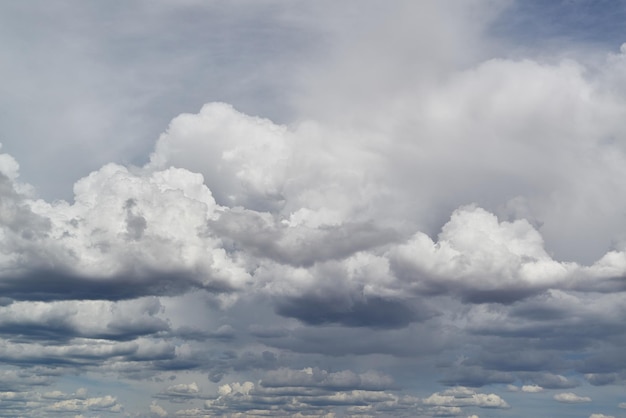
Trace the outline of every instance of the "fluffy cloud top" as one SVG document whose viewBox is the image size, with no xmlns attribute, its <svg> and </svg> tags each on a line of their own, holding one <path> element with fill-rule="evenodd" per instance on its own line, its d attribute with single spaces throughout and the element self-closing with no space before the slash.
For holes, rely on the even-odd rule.
<svg viewBox="0 0 626 418">
<path fill-rule="evenodd" d="M 543 388 L 540 386 L 536 385 L 525 385 L 521 387 L 522 392 L 533 393 L 543 392 Z"/>
</svg>

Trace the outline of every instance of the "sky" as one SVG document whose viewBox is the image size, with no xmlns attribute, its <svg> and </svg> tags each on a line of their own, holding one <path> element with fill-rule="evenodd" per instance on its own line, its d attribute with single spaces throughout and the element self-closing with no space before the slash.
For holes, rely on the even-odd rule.
<svg viewBox="0 0 626 418">
<path fill-rule="evenodd" d="M 1 417 L 309 417 L 616 418 L 626 416 L 626 117 L 626 2 L 621 0 L 344 0 L 199 0 L 25 1 L 0 3 L 0 410 Z"/>
</svg>

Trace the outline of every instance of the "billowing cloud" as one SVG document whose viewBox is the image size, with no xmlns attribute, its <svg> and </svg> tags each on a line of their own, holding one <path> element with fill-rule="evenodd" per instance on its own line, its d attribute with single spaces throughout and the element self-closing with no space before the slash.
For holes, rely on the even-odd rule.
<svg viewBox="0 0 626 418">
<path fill-rule="evenodd" d="M 249 116 L 236 111 L 230 105 L 222 103 L 212 103 L 204 106 L 198 115 L 188 114 L 180 115 L 171 122 L 166 133 L 161 136 L 151 157 L 150 167 L 165 168 L 172 166 L 183 167 L 203 175 L 207 185 L 223 205 L 251 207 L 253 209 L 262 209 L 272 204 L 279 204 L 285 198 L 282 194 L 285 181 L 287 165 L 291 163 L 292 145 L 286 127 L 274 124 L 270 120 Z"/>
<path fill-rule="evenodd" d="M 454 212 L 450 220 L 443 228 L 436 244 L 426 234 L 418 233 L 406 244 L 399 247 L 392 256 L 393 265 L 397 275 L 407 279 L 418 278 L 416 285 L 420 291 L 430 293 L 448 292 L 452 289 L 461 292 L 462 297 L 478 302 L 499 301 L 506 302 L 525 297 L 539 289 L 545 289 L 556 285 L 567 277 L 573 266 L 556 262 L 544 250 L 541 236 L 525 219 L 512 222 L 499 222 L 496 216 L 476 207 L 464 207 Z"/>
<path fill-rule="evenodd" d="M 75 201 L 72 205 L 65 202 L 48 203 L 41 200 L 27 201 L 18 194 L 16 198 L 40 221 L 30 226 L 42 225 L 27 236 L 15 234 L 17 218 L 12 219 L 5 233 L 14 247 L 5 249 L 7 257 L 2 283 L 4 295 L 18 299 L 127 299 L 145 295 L 176 294 L 195 288 L 204 288 L 219 291 L 228 291 L 240 286 L 249 276 L 207 233 L 207 222 L 216 215 L 217 207 L 201 176 L 181 169 L 170 169 L 145 176 L 134 174 L 127 168 L 115 165 L 108 165 L 77 183 Z"/>
</svg>

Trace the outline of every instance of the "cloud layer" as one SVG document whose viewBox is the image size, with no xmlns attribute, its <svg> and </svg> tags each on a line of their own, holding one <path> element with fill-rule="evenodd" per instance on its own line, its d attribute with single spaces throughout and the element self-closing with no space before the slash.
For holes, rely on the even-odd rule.
<svg viewBox="0 0 626 418">
<path fill-rule="evenodd" d="M 489 32 L 507 12 L 506 4 L 474 0 L 467 5 L 403 2 L 380 11 L 378 2 L 365 2 L 363 16 L 353 21 L 343 5 L 332 18 L 319 6 L 299 6 L 279 17 L 327 41 L 326 60 L 298 70 L 289 80 L 302 86 L 289 100 L 298 116 L 285 123 L 247 113 L 226 102 L 210 101 L 197 112 L 176 116 L 139 163 L 109 162 L 75 182 L 70 200 L 46 199 L 20 177 L 19 163 L 8 153 L 0 154 L 0 416 L 37 416 L 303 416 L 529 416 L 528 401 L 566 415 L 574 403 L 592 417 L 615 416 L 625 400 L 614 394 L 626 381 L 623 319 L 626 312 L 626 236 L 622 227 L 626 200 L 626 121 L 626 46 L 593 54 L 583 49 L 568 57 L 515 52 L 494 45 Z M 251 10 L 242 21 L 274 21 L 255 13 L 278 10 L 272 1 Z M 171 7 L 179 11 L 207 10 L 193 2 L 182 8 L 157 3 L 155 14 Z M 236 13 L 224 4 L 220 16 Z M 418 28 L 408 16 L 420 16 Z"/>
</svg>

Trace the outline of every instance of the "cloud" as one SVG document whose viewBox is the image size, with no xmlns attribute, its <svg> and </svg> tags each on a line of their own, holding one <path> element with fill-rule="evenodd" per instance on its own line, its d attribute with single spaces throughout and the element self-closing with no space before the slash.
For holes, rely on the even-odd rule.
<svg viewBox="0 0 626 418">
<path fill-rule="evenodd" d="M 461 387 L 455 387 L 442 392 L 433 393 L 428 397 L 422 400 L 423 404 L 431 406 L 438 406 L 459 407 L 474 406 L 482 408 L 488 408 L 505 409 L 510 408 L 509 404 L 497 395 L 493 394 L 488 394 L 478 393 L 469 388 Z"/>
<path fill-rule="evenodd" d="M 372 371 L 361 374 L 357 374 L 349 370 L 331 373 L 317 368 L 306 368 L 302 370 L 293 370 L 281 368 L 277 370 L 268 372 L 266 376 L 260 383 L 263 387 L 269 388 L 274 387 L 292 386 L 299 387 L 319 387 L 331 390 L 346 390 L 350 389 L 369 390 L 383 390 L 393 388 L 393 382 L 390 377 L 376 373 Z"/>
<path fill-rule="evenodd" d="M 245 8 L 207 4 L 192 1 L 174 5 L 161 2 L 153 5 L 138 4 L 123 10 L 95 4 L 63 5 L 47 9 L 48 18 L 29 13 L 30 9 L 20 5 L 3 8 L 3 25 L 14 39 L 24 39 L 22 47 L 8 41 L 3 43 L 4 58 L 11 64 L 2 68 L 2 76 L 16 81 L 5 94 L 9 121 L 3 139 L 22 163 L 25 175 L 47 199 L 71 198 L 71 185 L 76 179 L 109 162 L 142 162 L 171 117 L 187 109 L 195 109 L 211 98 L 227 101 L 254 113 L 261 105 L 267 114 L 284 119 L 289 112 L 286 74 L 294 74 L 297 68 L 310 60 L 307 52 L 314 46 L 315 27 L 302 25 L 303 5 L 279 7 L 275 4 L 247 2 Z M 180 28 L 174 35 L 161 32 L 164 27 Z M 279 82 L 274 78 L 278 70 L 286 75 Z M 190 23 L 186 15 L 191 12 L 198 19 Z M 86 26 L 72 25 L 75 21 L 92 22 Z M 14 24 L 20 15 L 24 17 L 23 25 Z M 72 161 L 60 169 L 58 161 Z M 69 39 L 82 39 L 80 43 L 64 42 Z M 45 69 L 31 63 L 46 63 Z M 140 29 L 135 25 L 140 19 L 143 23 Z M 235 56 L 230 51 L 247 52 Z M 30 116 L 23 112 L 30 108 Z M 36 117 L 39 123 L 30 123 Z M 117 35 L 111 36 L 112 27 Z"/>
<path fill-rule="evenodd" d="M 3 281 L 7 294 L 19 299 L 60 298 L 65 294 L 89 299 L 108 291 L 108 299 L 126 299 L 150 294 L 171 295 L 198 288 L 219 292 L 237 291 L 273 265 L 257 258 L 268 258 L 278 264 L 317 269 L 320 262 L 346 259 L 356 254 L 374 253 L 390 266 L 384 290 L 397 293 L 453 294 L 468 302 L 513 302 L 555 287 L 614 287 L 612 276 L 623 271 L 618 252 L 610 253 L 590 267 L 554 260 L 545 249 L 542 236 L 528 220 L 500 221 L 494 214 L 477 206 L 464 206 L 454 211 L 435 242 L 421 231 L 399 245 L 393 245 L 402 237 L 381 218 L 375 223 L 368 216 L 357 222 L 351 221 L 370 196 L 368 190 L 347 188 L 354 169 L 339 168 L 337 157 L 315 158 L 324 151 L 318 147 L 306 154 L 298 168 L 310 164 L 337 167 L 339 178 L 334 178 L 332 187 L 341 187 L 354 194 L 353 198 L 320 205 L 319 197 L 307 194 L 311 187 L 326 187 L 330 179 L 303 177 L 292 165 L 298 145 L 314 133 L 304 128 L 289 129 L 266 120 L 242 114 L 220 103 L 207 106 L 197 115 L 185 115 L 174 120 L 167 133 L 162 136 L 150 163 L 143 169 L 132 169 L 110 164 L 77 182 L 74 204 L 34 201 L 17 194 L 13 197 L 42 220 L 41 238 L 33 243 L 14 237 L 28 269 L 17 267 L 17 280 L 10 277 Z M 319 306 L 327 295 L 309 295 L 304 288 L 279 302 L 277 312 L 311 323 L 340 323 L 353 326 L 401 326 L 430 316 L 391 296 L 354 298 L 360 291 L 360 283 L 350 289 L 334 313 L 330 305 L 315 318 L 306 305 Z M 223 206 L 217 205 L 207 184 L 217 190 L 217 181 L 231 193 L 232 200 L 221 197 Z M 54 288 L 29 291 L 45 275 L 55 275 Z M 271 208 L 260 201 L 278 193 L 285 202 Z M 355 168 L 369 162 L 369 155 L 357 153 L 351 155 Z M 391 173 L 374 173 L 373 184 L 389 181 Z M 219 160 L 200 166 L 197 157 L 207 154 Z M 382 312 L 382 317 L 366 318 L 365 312 Z M 378 210 L 376 204 L 362 214 L 376 215 Z M 223 178 L 238 178 L 236 184 L 226 184 Z M 186 168 L 165 168 L 170 164 L 179 164 Z M 134 278 L 123 288 L 121 279 Z M 211 172 L 220 165 L 227 172 Z M 203 171 L 203 177 L 187 170 Z M 182 210 L 186 218 L 175 217 Z M 376 250 L 386 245 L 388 252 Z M 82 283 L 81 276 L 92 277 Z M 302 180 L 301 188 L 292 185 Z"/>
<path fill-rule="evenodd" d="M 62 392 L 58 390 L 51 392 L 26 391 L 16 392 L 8 391 L 0 393 L 0 398 L 1 404 L 0 409 L 4 415 L 11 416 L 25 416 L 41 415 L 45 416 L 51 414 L 68 414 L 97 413 L 118 414 L 124 411 L 124 406 L 118 402 L 117 398 L 110 395 L 95 397 L 89 397 L 85 388 L 79 388 L 73 393 Z"/>
<path fill-rule="evenodd" d="M 171 166 L 183 167 L 202 174 L 208 186 L 222 205 L 233 206 L 241 205 L 255 209 L 263 209 L 279 203 L 284 199 L 282 195 L 286 166 L 289 162 L 291 146 L 286 128 L 275 124 L 266 119 L 248 116 L 236 111 L 230 105 L 222 103 L 206 104 L 197 115 L 186 114 L 178 116 L 170 124 L 166 133 L 161 136 L 152 155 L 149 167 L 164 168 Z"/>
<path fill-rule="evenodd" d="M 168 413 L 165 409 L 157 404 L 156 401 L 153 401 L 150 406 L 149 408 L 152 415 L 158 417 L 165 417 L 169 414 Z"/>
<path fill-rule="evenodd" d="M 27 236 L 8 232 L 13 238 L 12 248 L 5 249 L 6 254 L 20 253 L 20 257 L 7 262 L 12 274 L 3 273 L 2 287 L 5 295 L 18 299 L 126 299 L 147 295 L 176 294 L 195 288 L 211 289 L 218 292 L 228 291 L 240 286 L 249 277 L 243 268 L 231 260 L 216 239 L 205 235 L 207 221 L 216 215 L 217 207 L 201 176 L 185 170 L 173 169 L 152 173 L 146 177 L 132 173 L 125 167 L 109 165 L 76 183 L 75 203 L 71 205 L 61 201 L 51 204 L 40 200 L 28 201 L 20 195 L 16 196 L 41 222 L 28 222 L 32 227 L 42 225 Z M 11 222 L 20 222 L 16 217 Z"/>
<path fill-rule="evenodd" d="M 489 384 L 502 383 L 512 384 L 515 380 L 515 376 L 509 372 L 502 372 L 485 369 L 479 366 L 462 366 L 458 367 L 449 367 L 441 380 L 441 382 L 449 386 L 459 385 L 463 385 L 471 387 L 480 387 Z"/>
<path fill-rule="evenodd" d="M 591 384 L 595 386 L 600 386 L 604 385 L 613 384 L 619 381 L 619 376 L 615 373 L 589 373 L 585 375 L 585 379 Z"/>
<path fill-rule="evenodd" d="M 116 398 L 109 396 L 104 397 L 88 398 L 83 400 L 81 399 L 72 399 L 56 402 L 46 408 L 47 412 L 62 413 L 71 412 L 94 411 L 120 412 L 123 408 L 119 403 L 118 405 Z"/>
<path fill-rule="evenodd" d="M 311 217 L 310 202 L 295 189 L 284 188 L 283 198 L 299 206 L 258 206 L 261 192 L 241 189 L 240 207 L 217 205 L 203 177 L 184 168 L 129 168 L 111 164 L 76 183 L 74 203 L 33 200 L 8 179 L 13 201 L 42 219 L 34 242 L 16 234 L 20 220 L 13 218 L 7 224 L 25 258 L 5 261 L 10 267 L 25 270 L 16 280 L 6 276 L 2 282 L 12 300 L 0 309 L 0 330 L 13 339 L 7 343 L 4 360 L 32 366 L 46 363 L 79 368 L 96 368 L 101 361 L 116 358 L 115 371 L 136 380 L 168 370 L 207 370 L 212 381 L 218 382 L 233 371 L 278 367 L 277 361 L 253 356 L 247 360 L 238 352 L 216 361 L 216 354 L 203 354 L 198 344 L 205 339 L 232 341 L 240 332 L 227 323 L 208 329 L 180 325 L 172 328 L 156 295 L 174 297 L 198 288 L 215 294 L 232 304 L 240 297 L 253 304 L 263 300 L 280 316 L 298 319 L 305 327 L 264 342 L 274 348 L 302 353 L 357 354 L 379 353 L 403 355 L 431 347 L 402 346 L 397 349 L 360 337 L 337 345 L 335 334 L 347 335 L 341 327 L 385 330 L 414 329 L 411 324 L 429 323 L 429 328 L 457 327 L 462 323 L 444 313 L 446 305 L 472 313 L 463 322 L 474 338 L 538 336 L 561 325 L 546 341 L 556 341 L 564 347 L 579 334 L 602 318 L 607 327 L 620 316 L 598 308 L 600 299 L 616 307 L 616 299 L 602 293 L 575 316 L 570 316 L 571 302 L 581 297 L 576 291 L 609 282 L 620 269 L 619 254 L 609 255 L 592 266 L 556 261 L 548 254 L 538 228 L 526 219 L 506 221 L 475 205 L 456 208 L 435 241 L 423 232 L 401 233 L 390 223 L 368 220 L 348 221 L 356 207 L 342 204 L 338 217 Z M 521 378 L 546 388 L 576 386 L 578 382 L 537 371 L 562 367 L 559 356 L 536 348 L 515 359 L 493 350 L 456 368 L 446 367 L 440 381 L 447 385 L 481 386 L 494 383 L 511 383 Z M 247 118 L 227 107 L 219 106 L 201 117 L 211 119 L 220 111 L 236 121 Z M 197 342 L 191 345 L 161 341 L 164 336 L 188 338 L 192 334 Z M 157 397 L 171 401 L 196 398 L 173 394 L 167 387 Z M 249 128 L 273 131 L 272 122 L 253 119 Z M 596 373 L 601 370 L 592 357 L 577 367 Z M 441 405 L 436 414 L 447 414 L 460 405 Z M 52 349 L 40 343 L 48 338 L 63 343 Z M 340 403 L 341 396 L 327 395 L 321 403 Z M 47 286 L 32 287 L 44 277 L 53 278 Z M 77 320 L 83 317 L 98 318 L 88 324 Z M 26 269 L 26 260 L 39 268 L 35 271 Z M 277 130 L 293 138 L 300 133 Z"/>
<path fill-rule="evenodd" d="M 158 299 L 152 297 L 130 301 L 115 302 L 101 301 L 60 301 L 47 303 L 43 302 L 15 302 L 8 306 L 0 308 L 0 332 L 12 340 L 36 340 L 40 339 L 58 341 L 68 340 L 72 338 L 85 338 L 119 340 L 129 340 L 142 336 L 169 330 L 167 322 L 154 316 L 162 309 Z"/>
<path fill-rule="evenodd" d="M 162 399 L 166 399 L 171 402 L 177 403 L 186 402 L 191 399 L 199 397 L 201 391 L 196 382 L 193 382 L 189 384 L 182 383 L 174 385 L 168 387 L 162 392 L 155 396 L 156 397 Z"/>
<path fill-rule="evenodd" d="M 592 398 L 584 396 L 580 396 L 570 392 L 563 392 L 565 393 L 560 393 L 553 396 L 553 399 L 559 402 L 568 403 L 580 403 L 591 402 Z"/>
<path fill-rule="evenodd" d="M 46 370 L 42 368 L 38 369 L 36 368 L 30 371 L 17 369 L 0 370 L 0 389 L 4 392 L 23 392 L 33 387 L 50 385 L 54 380 L 54 373 L 46 373 Z"/>
<path fill-rule="evenodd" d="M 324 225 L 316 228 L 299 224 L 291 225 L 284 218 L 279 224 L 275 218 L 266 213 L 234 209 L 222 214 L 218 220 L 210 223 L 214 230 L 224 239 L 232 240 L 234 244 L 246 251 L 260 257 L 265 257 L 282 264 L 309 267 L 315 263 L 330 260 L 340 260 L 357 252 L 372 249 L 397 240 L 399 234 L 391 229 L 380 228 L 373 223 L 344 223 L 340 225 Z"/>
<path fill-rule="evenodd" d="M 462 409 L 460 407 L 438 406 L 433 406 L 435 407 L 430 408 L 429 413 L 436 417 L 442 416 L 446 417 L 451 416 L 458 416 L 462 413 Z"/>
<path fill-rule="evenodd" d="M 256 386 L 253 382 L 233 383 L 220 386 L 217 398 L 205 402 L 204 409 L 209 414 L 225 414 L 231 411 L 239 411 L 251 414 L 266 414 L 270 412 L 274 414 L 283 414 L 287 416 L 296 416 L 295 411 L 308 414 L 321 415 L 329 413 L 329 408 L 339 407 L 362 406 L 368 405 L 370 409 L 374 410 L 379 406 L 389 411 L 415 406 L 416 400 L 409 397 L 400 397 L 392 393 L 378 390 L 338 388 L 334 390 L 332 382 L 329 386 L 311 386 L 305 381 L 303 386 L 297 380 L 288 382 L 286 386 L 276 386 L 265 387 L 262 383 Z"/>
<path fill-rule="evenodd" d="M 390 328 L 403 327 L 418 319 L 419 315 L 410 307 L 404 306 L 397 301 L 374 297 L 369 297 L 362 300 L 346 300 L 342 298 L 332 299 L 326 296 L 322 297 L 315 295 L 304 295 L 304 296 L 291 299 L 280 303 L 277 308 L 277 313 L 286 316 L 298 318 L 308 324 L 317 325 L 328 323 L 337 323 L 348 326 L 365 326 Z"/>
<path fill-rule="evenodd" d="M 416 234 L 408 243 L 401 246 L 392 253 L 392 265 L 397 275 L 408 280 L 416 277 L 422 279 L 422 291 L 436 294 L 450 290 L 460 292 L 463 298 L 477 302 L 491 302 L 496 301 L 511 302 L 555 285 L 566 278 L 573 266 L 556 262 L 545 252 L 540 234 L 525 219 L 512 222 L 499 222 L 496 216 L 476 207 L 463 207 L 454 212 L 450 220 L 443 228 L 436 243 L 423 233 Z"/>
<path fill-rule="evenodd" d="M 358 374 L 351 371 L 330 372 L 316 368 L 307 368 L 300 370 L 281 368 L 263 374 L 263 378 L 257 383 L 249 382 L 232 382 L 221 385 L 217 391 L 217 396 L 209 398 L 201 409 L 187 409 L 176 412 L 181 416 L 195 416 L 237 413 L 296 417 L 300 414 L 320 416 L 331 414 L 334 408 L 344 408 L 352 413 L 381 414 L 392 414 L 398 411 L 417 411 L 419 407 L 418 399 L 410 396 L 397 394 L 390 378 L 375 372 L 366 372 Z"/>
<path fill-rule="evenodd" d="M 117 413 L 132 405 L 129 414 L 196 416 L 239 415 L 467 416 L 477 408 L 510 408 L 500 394 L 507 389 L 530 393 L 553 389 L 568 390 L 586 381 L 599 393 L 609 385 L 623 384 L 626 373 L 623 351 L 626 280 L 626 236 L 622 230 L 626 157 L 624 138 L 625 48 L 608 53 L 595 47 L 574 45 L 570 56 L 523 48 L 522 40 L 493 35 L 507 2 L 399 2 L 391 6 L 367 0 L 356 5 L 255 3 L 130 5 L 123 16 L 112 6 L 45 6 L 46 22 L 19 6 L 8 6 L 7 41 L 35 27 L 21 45 L 9 42 L 7 79 L 16 80 L 7 90 L 8 149 L 26 161 L 24 174 L 31 180 L 35 158 L 64 178 L 52 189 L 38 193 L 23 181 L 16 158 L 0 153 L 0 385 L 11 415 Z M 30 92 L 41 99 L 15 120 L 34 119 L 16 139 L 13 106 L 25 106 Z M 78 179 L 66 201 L 51 199 L 69 178 Z M 144 136 L 165 126 L 164 116 L 197 110 L 175 116 L 153 146 Z M 589 397 L 560 392 L 553 398 L 560 402 L 591 402 Z M 48 48 L 44 35 L 61 22 L 72 24 L 53 31 L 59 48 Z M 65 390 L 77 378 L 96 396 Z M 75 84 L 62 86 L 49 81 L 70 79 L 69 74 L 79 74 Z M 155 111 L 142 119 L 136 109 L 145 106 Z M 152 95 L 169 99 L 155 110 Z M 285 57 L 300 57 L 282 71 Z M 46 144 L 35 148 L 32 138 L 46 138 Z M 544 395 L 532 397 L 544 405 L 552 401 Z M 22 61 L 21 54 L 48 60 Z M 59 111 L 47 88 L 57 92 Z M 67 58 L 82 71 L 60 64 Z M 131 144 L 129 133 L 143 131 Z M 115 378 L 130 387 L 110 385 Z M 523 415 L 527 406 L 512 404 Z"/>
</svg>

